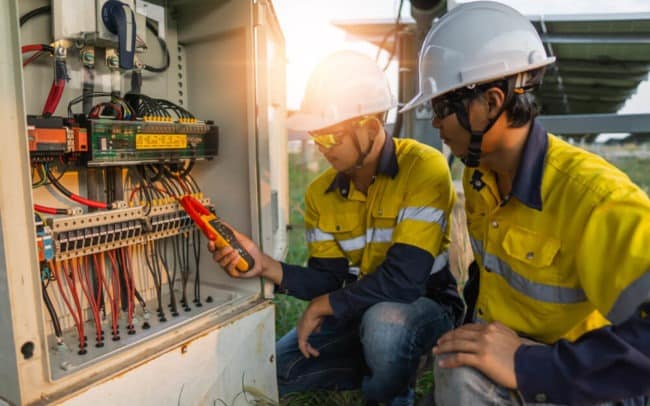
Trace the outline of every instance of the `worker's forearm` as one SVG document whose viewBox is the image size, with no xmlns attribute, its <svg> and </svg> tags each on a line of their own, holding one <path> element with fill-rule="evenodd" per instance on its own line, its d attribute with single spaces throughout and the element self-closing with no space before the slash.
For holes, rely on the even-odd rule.
<svg viewBox="0 0 650 406">
<path fill-rule="evenodd" d="M 264 253 L 263 262 L 263 269 L 261 275 L 275 284 L 280 285 L 282 281 L 283 275 L 282 267 L 280 263 Z"/>
</svg>

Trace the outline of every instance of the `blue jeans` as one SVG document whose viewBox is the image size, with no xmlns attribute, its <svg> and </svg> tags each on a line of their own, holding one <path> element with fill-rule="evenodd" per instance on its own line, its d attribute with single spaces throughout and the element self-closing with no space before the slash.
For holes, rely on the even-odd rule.
<svg viewBox="0 0 650 406">
<path fill-rule="evenodd" d="M 435 403 L 427 403 L 428 406 L 449 406 L 464 405 L 487 406 L 495 405 L 504 406 L 521 406 L 526 405 L 549 406 L 558 405 L 549 403 L 537 403 L 525 402 L 523 398 L 518 391 L 508 389 L 495 383 L 478 370 L 470 367 L 444 368 L 438 367 L 436 358 L 434 362 L 434 388 Z M 623 405 L 641 405 L 645 402 L 640 398 L 623 400 Z M 599 406 L 614 406 L 612 402 L 599 403 Z"/>
<path fill-rule="evenodd" d="M 516 391 L 512 391 L 494 383 L 479 371 L 470 367 L 462 367 L 447 369 L 437 366 L 438 356 L 434 361 L 435 406 L 468 405 L 491 405 L 518 406 L 524 403 Z"/>
<path fill-rule="evenodd" d="M 291 331 L 277 342 L 276 349 L 278 382 L 280 397 L 292 392 L 318 390 L 347 390 L 361 388 L 366 399 L 380 401 L 390 405 L 413 405 L 414 391 L 408 386 L 416 372 L 421 356 L 429 351 L 438 338 L 453 327 L 452 319 L 449 310 L 430 299 L 423 297 L 409 304 L 390 302 L 381 302 L 369 308 L 360 320 L 343 323 L 327 317 L 319 332 L 310 335 L 309 343 L 320 352 L 320 356 L 306 359 L 298 349 L 296 330 Z"/>
</svg>

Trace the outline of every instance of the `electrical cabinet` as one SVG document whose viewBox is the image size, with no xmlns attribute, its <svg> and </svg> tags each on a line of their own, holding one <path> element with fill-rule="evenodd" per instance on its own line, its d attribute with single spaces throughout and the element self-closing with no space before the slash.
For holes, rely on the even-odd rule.
<svg viewBox="0 0 650 406">
<path fill-rule="evenodd" d="M 178 198 L 189 195 L 211 208 L 230 225 L 253 238 L 267 254 L 281 260 L 287 252 L 288 192 L 284 40 L 270 0 L 176 0 L 120 3 L 113 0 L 0 0 L 0 116 L 3 120 L 0 159 L 0 404 L 43 404 L 246 404 L 251 398 L 276 399 L 274 309 L 268 298 L 273 288 L 259 279 L 231 279 L 213 262 L 206 241 L 184 211 Z M 101 12 L 115 6 L 117 33 L 127 13 L 126 40 L 113 33 Z M 121 45 L 133 51 L 133 70 L 122 66 L 129 54 Z M 49 9 L 21 22 L 29 12 L 50 5 Z"/>
</svg>

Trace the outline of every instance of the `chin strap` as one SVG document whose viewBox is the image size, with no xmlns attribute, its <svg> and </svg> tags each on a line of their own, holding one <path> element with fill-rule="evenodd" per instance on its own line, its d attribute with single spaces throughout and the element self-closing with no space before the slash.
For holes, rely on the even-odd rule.
<svg viewBox="0 0 650 406">
<path fill-rule="evenodd" d="M 468 109 L 463 105 L 456 113 L 458 120 L 462 127 L 466 129 L 470 134 L 470 142 L 467 155 L 461 159 L 466 166 L 471 167 L 478 167 L 479 165 L 481 153 L 481 146 L 484 134 L 490 130 L 500 116 L 503 111 L 503 106 L 496 116 L 488 124 L 483 130 L 474 130 L 471 128 Z"/>
<path fill-rule="evenodd" d="M 376 138 L 376 134 L 372 138 L 368 147 L 365 151 L 362 152 L 358 134 L 355 130 L 355 133 L 353 139 L 358 155 L 358 158 L 355 164 L 355 168 L 358 169 L 362 167 L 365 159 L 370 153 L 373 147 Z M 369 120 L 373 118 L 369 117 L 365 118 L 358 123 L 359 126 L 363 126 Z"/>
<path fill-rule="evenodd" d="M 356 134 L 355 133 L 354 139 L 354 143 L 357 150 L 358 156 L 359 156 L 355 164 L 355 168 L 358 169 L 362 167 L 365 159 L 369 154 L 371 151 L 374 144 L 375 137 L 373 137 L 368 148 L 367 147 L 366 151 L 361 151 L 361 148 L 360 143 L 358 139 L 358 135 Z"/>
<path fill-rule="evenodd" d="M 476 131 L 471 128 L 468 107 L 463 104 L 462 101 L 458 101 L 454 109 L 459 122 L 463 128 L 467 130 L 470 134 L 470 144 L 468 150 L 467 156 L 461 159 L 464 164 L 469 167 L 478 167 L 480 161 L 482 141 L 485 133 L 489 131 L 515 96 L 536 89 L 539 85 L 545 69 L 539 69 L 535 71 L 519 73 L 513 77 L 506 79 L 506 83 L 505 94 L 504 102 L 498 112 L 494 119 L 490 120 L 487 126 L 482 130 Z M 493 86 L 493 84 L 490 84 L 472 89 L 478 95 L 479 90 Z"/>
<path fill-rule="evenodd" d="M 473 99 L 469 102 L 467 106 L 461 101 L 458 101 L 455 107 L 455 112 L 461 126 L 470 133 L 470 142 L 467 155 L 460 160 L 468 167 L 478 167 L 480 162 L 482 140 L 484 136 L 493 126 L 501 115 L 512 96 L 509 91 L 507 91 L 505 100 L 495 117 L 491 120 L 490 120 L 485 128 L 481 130 L 473 130 L 471 127 L 469 113 L 469 104 Z"/>
</svg>

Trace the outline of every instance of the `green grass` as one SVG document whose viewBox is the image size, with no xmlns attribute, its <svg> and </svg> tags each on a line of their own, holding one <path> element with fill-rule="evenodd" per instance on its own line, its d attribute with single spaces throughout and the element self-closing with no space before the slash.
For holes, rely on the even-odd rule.
<svg viewBox="0 0 650 406">
<path fill-rule="evenodd" d="M 616 166 L 628 175 L 632 181 L 638 185 L 648 194 L 650 194 L 650 159 L 646 159 L 634 157 L 621 157 L 617 158 L 607 158 L 612 164 Z"/>
</svg>

